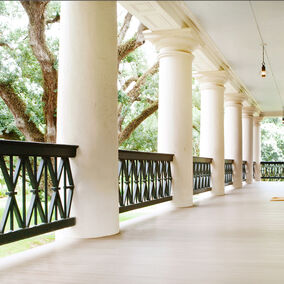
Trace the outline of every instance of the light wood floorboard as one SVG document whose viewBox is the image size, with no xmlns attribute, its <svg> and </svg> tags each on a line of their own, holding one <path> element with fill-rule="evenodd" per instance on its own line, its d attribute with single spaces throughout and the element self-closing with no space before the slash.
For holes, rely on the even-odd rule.
<svg viewBox="0 0 284 284">
<path fill-rule="evenodd" d="M 265 283 L 278 284 L 284 284 L 284 202 L 270 202 L 271 196 L 284 196 L 284 183 L 271 182 L 248 185 L 239 190 L 233 190 L 224 196 L 205 199 L 198 202 L 195 207 L 165 211 L 161 214 L 140 222 L 125 227 L 119 235 L 105 238 L 80 241 L 68 246 L 54 250 L 50 253 L 43 254 L 25 263 L 0 272 L 0 283 L 104 283 L 124 283 L 128 284 L 153 283 L 163 283 L 186 284 L 190 283 L 259 284 Z"/>
</svg>

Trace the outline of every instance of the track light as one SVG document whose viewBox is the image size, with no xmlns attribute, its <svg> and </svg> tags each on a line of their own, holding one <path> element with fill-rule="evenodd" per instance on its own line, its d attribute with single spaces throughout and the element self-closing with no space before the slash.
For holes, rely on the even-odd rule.
<svg viewBox="0 0 284 284">
<path fill-rule="evenodd" d="M 261 73 L 261 77 L 266 77 L 266 71 L 265 64 L 263 61 L 262 66 Z"/>
<path fill-rule="evenodd" d="M 263 56 L 261 72 L 261 77 L 264 77 L 262 78 L 266 77 L 266 69 L 264 59 L 264 45 L 262 45 L 263 49 L 263 55 L 262 53 Z"/>
</svg>

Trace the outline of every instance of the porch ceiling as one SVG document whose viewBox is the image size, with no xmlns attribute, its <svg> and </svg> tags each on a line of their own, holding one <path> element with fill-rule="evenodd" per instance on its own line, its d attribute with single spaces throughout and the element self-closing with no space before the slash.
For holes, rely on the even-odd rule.
<svg viewBox="0 0 284 284">
<path fill-rule="evenodd" d="M 260 106 L 263 112 L 281 112 L 284 99 L 284 51 L 284 38 L 282 29 L 284 25 L 284 2 L 280 1 L 239 1 L 186 1 L 186 4 L 195 17 L 194 22 L 198 21 L 214 42 L 226 59 L 230 66 L 245 85 Z M 260 73 L 262 58 L 262 52 L 261 41 L 250 5 L 252 6 L 264 43 L 266 43 L 266 53 L 265 60 L 268 73 L 267 78 L 261 78 Z"/>
</svg>

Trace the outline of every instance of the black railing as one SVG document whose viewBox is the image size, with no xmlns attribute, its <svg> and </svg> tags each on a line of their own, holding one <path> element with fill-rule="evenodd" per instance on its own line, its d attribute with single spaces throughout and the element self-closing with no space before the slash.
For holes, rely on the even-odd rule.
<svg viewBox="0 0 284 284">
<path fill-rule="evenodd" d="M 4 210 L 0 210 L 0 244 L 4 244 L 26 238 L 75 225 L 75 218 L 70 217 L 70 212 L 74 187 L 69 158 L 76 156 L 76 152 L 77 146 L 41 143 L 34 143 L 10 141 L 0 140 L 0 167 L 1 171 L 0 176 L 5 183 L 4 188 L 7 192 L 7 197 L 2 200 L 6 203 Z"/>
<path fill-rule="evenodd" d="M 208 158 L 197 157 L 193 157 L 193 193 L 196 194 L 212 190 L 211 185 L 211 167 L 212 159 Z"/>
<path fill-rule="evenodd" d="M 234 160 L 226 159 L 225 160 L 225 181 L 224 179 L 225 185 L 229 185 L 233 184 L 233 164 Z"/>
<path fill-rule="evenodd" d="M 264 181 L 284 181 L 284 162 L 261 162 L 261 179 Z"/>
<path fill-rule="evenodd" d="M 242 180 L 245 181 L 246 181 L 247 171 L 247 161 L 243 161 L 242 164 Z"/>
<path fill-rule="evenodd" d="M 118 171 L 119 179 L 119 209 L 120 213 L 163 202 L 168 201 L 172 199 L 171 186 L 172 182 L 171 167 L 171 162 L 173 159 L 173 155 L 169 154 L 151 153 L 119 150 L 119 167 Z"/>
</svg>

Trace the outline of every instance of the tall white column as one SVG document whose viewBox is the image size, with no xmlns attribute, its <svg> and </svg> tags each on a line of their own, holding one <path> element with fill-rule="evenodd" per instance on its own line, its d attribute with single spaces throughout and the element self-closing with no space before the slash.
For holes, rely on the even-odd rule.
<svg viewBox="0 0 284 284">
<path fill-rule="evenodd" d="M 158 152 L 170 153 L 174 154 L 174 160 L 172 164 L 173 184 L 173 201 L 176 206 L 181 207 L 192 206 L 193 186 L 193 170 L 192 147 L 192 64 L 193 56 L 191 52 L 196 45 L 191 29 L 182 29 L 178 30 L 161 31 L 149 33 L 145 33 L 147 39 L 151 40 L 156 46 L 159 51 L 160 68 L 159 71 L 159 96 L 158 131 Z"/>
<path fill-rule="evenodd" d="M 225 91 L 224 84 L 226 82 L 227 78 L 225 71 L 210 71 L 199 73 L 196 77 L 200 84 L 201 98 L 200 136 L 200 156 L 204 157 L 213 158 L 212 167 L 212 190 L 215 195 L 224 195 L 224 89 Z"/>
<path fill-rule="evenodd" d="M 245 107 L 244 106 L 242 115 L 243 129 L 243 160 L 247 161 L 247 173 L 246 182 L 250 185 L 253 181 L 253 115 L 255 110 L 254 107 Z"/>
<path fill-rule="evenodd" d="M 91 238 L 115 234 L 119 231 L 118 192 L 117 178 L 118 161 L 117 122 L 117 49 L 116 2 L 108 1 L 63 1 L 61 11 L 59 69 L 58 114 L 58 125 L 57 138 L 59 143 L 75 144 L 79 145 L 77 156 L 72 162 L 75 186 L 72 213 L 76 218 L 76 226 L 65 232 L 71 236 L 83 238 Z"/>
<path fill-rule="evenodd" d="M 256 181 L 260 181 L 261 179 L 261 163 L 260 165 L 261 159 L 261 130 L 260 123 L 263 118 L 264 117 L 257 116 L 253 118 L 254 125 L 253 128 L 253 144 L 254 142 L 253 149 L 253 160 L 256 164 L 255 165 L 255 179 Z"/>
<path fill-rule="evenodd" d="M 233 184 L 234 188 L 242 188 L 242 103 L 244 99 L 244 95 L 240 93 L 234 94 L 225 94 L 225 155 L 225 159 L 234 159 L 234 163 Z"/>
</svg>

